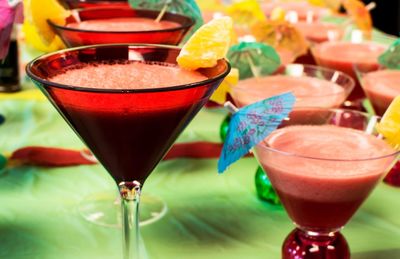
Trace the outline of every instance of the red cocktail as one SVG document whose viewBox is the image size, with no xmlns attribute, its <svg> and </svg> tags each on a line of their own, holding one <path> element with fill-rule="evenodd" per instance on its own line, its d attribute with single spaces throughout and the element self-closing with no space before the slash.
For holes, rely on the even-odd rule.
<svg viewBox="0 0 400 259">
<path fill-rule="evenodd" d="M 127 0 L 64 0 L 60 1 L 63 2 L 71 9 L 85 8 L 106 7 L 128 7 L 128 3 Z"/>
<path fill-rule="evenodd" d="M 294 1 L 290 2 L 277 2 L 273 2 L 267 3 L 262 4 L 262 8 L 267 16 L 270 17 L 271 13 L 275 8 L 279 7 L 283 9 L 287 15 L 294 16 L 299 20 L 303 20 L 311 21 L 318 20 L 322 17 L 330 14 L 330 9 L 313 5 L 306 2 L 299 2 Z"/>
<path fill-rule="evenodd" d="M 324 42 L 331 41 L 337 41 L 342 39 L 344 35 L 344 27 L 340 25 L 328 23 L 324 23 L 319 21 L 314 21 L 310 22 L 306 21 L 299 21 L 293 24 L 304 36 L 307 39 L 311 46 Z M 301 56 L 296 59 L 296 63 L 309 64 L 315 65 L 316 62 L 310 50 L 305 54 L 306 55 Z"/>
<path fill-rule="evenodd" d="M 67 46 L 72 47 L 97 44 L 126 43 L 143 43 L 175 45 L 179 44 L 189 29 L 193 26 L 194 22 L 192 18 L 178 14 L 166 13 L 160 22 L 154 21 L 159 13 L 158 11 L 146 10 L 134 10 L 130 8 L 118 8 L 109 7 L 105 8 L 92 8 L 79 10 L 66 19 L 66 26 L 57 25 L 49 21 L 51 25 Z M 136 29 L 131 28 L 135 24 Z"/>
<path fill-rule="evenodd" d="M 215 67 L 191 72 L 182 70 L 176 66 L 176 57 L 180 50 L 175 47 L 143 45 L 104 45 L 68 49 L 43 56 L 31 62 L 27 67 L 27 73 L 45 94 L 63 117 L 81 138 L 118 184 L 121 197 L 122 217 L 124 232 L 124 258 L 139 258 L 138 233 L 138 209 L 141 187 L 150 173 L 168 150 L 180 133 L 207 101 L 214 90 L 228 73 L 230 69 L 228 62 L 221 60 Z M 169 76 L 167 81 L 165 75 L 175 75 Z"/>
<path fill-rule="evenodd" d="M 372 105 L 376 113 L 381 116 L 383 115 L 390 104 L 395 98 L 400 95 L 400 71 L 398 70 L 384 69 L 383 67 L 378 70 L 366 73 L 360 72 L 356 66 L 357 75 L 358 74 L 361 85 Z M 400 187 L 400 161 L 390 172 L 387 177 L 383 180 L 390 185 Z"/>
<path fill-rule="evenodd" d="M 327 42 L 319 44 L 313 47 L 312 50 L 313 55 L 318 65 L 341 71 L 348 74 L 353 77 L 354 80 L 358 81 L 354 71 L 354 65 L 365 71 L 371 71 L 375 70 L 379 67 L 378 60 L 378 56 L 382 54 L 386 50 L 386 46 L 377 43 L 371 42 L 354 43 L 350 42 L 339 42 Z M 364 93 L 360 85 L 358 83 L 349 97 L 349 101 L 354 103 L 354 107 L 359 105 L 364 97 Z"/>
<path fill-rule="evenodd" d="M 103 7 L 127 7 L 128 5 L 128 1 L 126 0 L 61 0 L 60 2 L 64 4 L 70 9 L 90 8 Z"/>
<path fill-rule="evenodd" d="M 382 116 L 393 100 L 396 96 L 400 95 L 400 70 L 380 69 L 378 70 L 366 73 L 359 72 L 361 85 L 366 94 L 368 98 L 371 102 L 373 106 L 375 111 L 378 115 Z"/>
<path fill-rule="evenodd" d="M 74 11 L 74 15 L 68 18 L 65 26 L 60 26 L 50 23 L 63 40 L 69 46 L 78 46 L 96 44 L 121 43 L 144 43 L 167 44 L 175 45 L 179 44 L 187 32 L 192 26 L 194 22 L 191 18 L 175 14 L 166 13 L 161 22 L 156 22 L 155 19 L 160 12 L 148 10 L 134 10 L 128 7 L 123 8 L 112 7 L 108 6 L 106 1 L 101 8 L 94 8 Z M 110 191 L 99 195 L 94 195 L 83 200 L 79 205 L 79 211 L 84 218 L 91 222 L 104 226 L 119 226 L 118 220 L 119 215 L 114 214 L 115 208 L 114 195 Z M 166 204 L 160 198 L 147 194 L 142 196 L 142 205 L 141 224 L 147 224 L 163 216 L 166 211 Z M 84 4 L 93 4 L 100 1 L 85 1 Z"/>
<path fill-rule="evenodd" d="M 279 196 L 288 214 L 298 228 L 288 236 L 283 246 L 283 258 L 350 258 L 347 243 L 339 232 L 352 216 L 367 197 L 382 177 L 387 173 L 400 153 L 392 148 L 373 130 L 375 124 L 379 121 L 378 117 L 350 110 L 333 110 L 317 108 L 313 114 L 313 118 L 305 118 L 302 122 L 297 111 L 293 124 L 291 114 L 285 125 L 290 125 L 277 130 L 256 147 L 257 158 L 267 174 L 272 184 Z"/>
<path fill-rule="evenodd" d="M 306 38 L 309 41 L 313 44 L 316 44 L 328 41 L 337 41 L 342 39 L 344 34 L 344 28 L 339 25 L 335 24 L 319 22 L 320 21 L 310 22 L 300 21 L 293 24 L 300 30 Z"/>
<path fill-rule="evenodd" d="M 256 102 L 269 97 L 291 91 L 296 97 L 295 107 L 322 107 L 333 108 L 340 107 L 354 86 L 354 79 L 341 72 L 316 66 L 296 64 L 290 64 L 283 67 L 281 71 L 273 75 L 257 78 L 252 78 L 239 81 L 239 84 L 232 89 L 232 96 L 236 104 L 240 107 Z"/>
</svg>

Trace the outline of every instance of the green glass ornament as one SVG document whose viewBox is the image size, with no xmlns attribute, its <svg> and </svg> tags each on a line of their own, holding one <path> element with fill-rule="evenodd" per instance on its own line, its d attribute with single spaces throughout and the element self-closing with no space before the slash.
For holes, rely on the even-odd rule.
<svg viewBox="0 0 400 259">
<path fill-rule="evenodd" d="M 257 195 L 260 199 L 274 205 L 279 205 L 281 204 L 280 200 L 272 186 L 266 174 L 263 169 L 259 166 L 257 169 L 255 176 L 255 183 L 256 187 Z"/>
<path fill-rule="evenodd" d="M 229 127 L 229 124 L 231 119 L 231 115 L 229 114 L 228 114 L 223 121 L 220 127 L 220 137 L 222 142 L 224 142 L 225 138 L 226 138 Z"/>
<path fill-rule="evenodd" d="M 7 158 L 4 156 L 0 154 L 0 170 L 4 168 L 5 168 L 5 167 L 7 163 Z"/>
</svg>

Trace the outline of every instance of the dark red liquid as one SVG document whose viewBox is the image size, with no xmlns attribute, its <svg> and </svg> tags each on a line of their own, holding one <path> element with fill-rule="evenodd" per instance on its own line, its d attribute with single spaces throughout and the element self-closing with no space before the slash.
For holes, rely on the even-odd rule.
<svg viewBox="0 0 400 259">
<path fill-rule="evenodd" d="M 126 90 L 106 89 L 88 89 L 59 85 L 47 80 L 66 69 L 84 65 L 88 62 L 113 62 L 113 60 L 132 60 L 129 54 L 134 51 L 139 60 L 163 62 L 174 64 L 180 49 L 164 46 L 144 46 L 112 45 L 80 48 L 57 53 L 37 60 L 27 66 L 27 73 L 46 95 L 64 118 L 81 138 L 117 182 L 137 180 L 143 183 L 147 177 L 168 150 L 180 133 L 204 104 L 229 71 L 229 66 L 223 59 L 213 68 L 199 70 L 208 80 L 187 85 L 156 89 L 130 89 Z"/>
<path fill-rule="evenodd" d="M 68 47 L 74 47 L 86 45 L 120 43 L 142 43 L 157 44 L 178 45 L 181 41 L 187 32 L 192 26 L 194 22 L 191 18 L 177 14 L 167 13 L 163 16 L 163 20 L 172 21 L 181 25 L 178 27 L 164 30 L 142 31 L 125 31 L 121 32 L 111 31 L 91 31 L 72 28 L 57 25 L 49 21 L 50 24 Z M 150 10 L 134 10 L 128 7 L 125 8 L 104 7 L 100 8 L 93 8 L 83 9 L 78 12 L 81 21 L 97 19 L 119 18 L 130 17 L 142 17 L 154 19 L 158 16 L 159 12 Z M 66 22 L 69 23 L 76 23 L 77 21 L 74 16 L 70 16 Z"/>
<path fill-rule="evenodd" d="M 82 92 L 54 89 L 48 90 L 62 113 L 82 139 L 117 182 L 129 180 L 137 180 L 143 183 L 146 178 L 165 154 L 183 129 L 206 101 L 203 97 L 208 89 L 204 88 L 193 88 L 185 90 L 170 92 L 135 94 L 82 93 Z"/>
<path fill-rule="evenodd" d="M 81 8 L 86 8 L 107 7 L 128 7 L 128 2 L 124 0 L 63 0 L 60 2 L 64 2 L 68 8 L 72 9 Z"/>
<path fill-rule="evenodd" d="M 296 197 L 277 189 L 278 195 L 288 214 L 295 223 L 303 228 L 305 228 L 316 231 L 320 230 L 325 232 L 328 230 L 337 229 L 343 227 L 351 217 L 357 210 L 366 197 L 367 196 L 363 196 L 359 199 L 349 201 L 327 202 L 320 202 L 316 200 L 308 200 Z"/>
</svg>

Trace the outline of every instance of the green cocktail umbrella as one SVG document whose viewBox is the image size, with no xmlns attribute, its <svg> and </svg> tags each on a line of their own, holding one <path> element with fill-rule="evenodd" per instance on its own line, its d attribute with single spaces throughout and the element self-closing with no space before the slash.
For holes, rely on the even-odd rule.
<svg viewBox="0 0 400 259">
<path fill-rule="evenodd" d="M 188 16 L 194 19 L 195 23 L 194 27 L 192 31 L 196 30 L 203 24 L 203 20 L 202 15 L 200 9 L 194 0 L 164 0 L 160 1 L 154 0 L 127 0 L 132 8 L 139 8 L 146 9 L 159 10 L 160 13 L 156 20 L 160 21 L 166 11 L 173 13 L 176 13 Z"/>
<path fill-rule="evenodd" d="M 379 56 L 378 60 L 380 64 L 388 68 L 393 69 L 400 69 L 400 38 L 399 38 L 381 55 Z"/>
<path fill-rule="evenodd" d="M 227 57 L 233 67 L 239 69 L 239 76 L 240 80 L 252 77 L 258 77 L 270 74 L 274 72 L 281 64 L 279 55 L 277 53 L 274 48 L 270 46 L 263 43 L 255 42 L 242 42 L 238 44 L 231 47 L 228 53 Z"/>
</svg>

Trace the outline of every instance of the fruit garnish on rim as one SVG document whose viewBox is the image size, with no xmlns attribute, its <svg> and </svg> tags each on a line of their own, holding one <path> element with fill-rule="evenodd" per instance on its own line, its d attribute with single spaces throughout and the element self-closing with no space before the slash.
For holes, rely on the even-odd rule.
<svg viewBox="0 0 400 259">
<path fill-rule="evenodd" d="M 233 27 L 233 23 L 231 17 L 224 17 L 213 19 L 209 23 L 205 24 L 196 31 L 183 46 L 180 53 L 177 58 L 178 65 L 182 68 L 190 70 L 195 70 L 199 68 L 206 68 L 215 66 L 219 60 L 225 58 L 231 42 L 231 38 Z"/>
<path fill-rule="evenodd" d="M 215 66 L 219 60 L 225 58 L 232 40 L 233 30 L 233 20 L 229 17 L 221 17 L 214 19 L 200 27 L 189 39 L 183 46 L 180 53 L 177 58 L 178 65 L 182 68 L 190 70 L 195 70 L 199 68 L 206 68 Z M 220 104 L 224 103 L 226 98 L 227 93 L 233 85 L 237 84 L 239 75 L 238 70 L 232 70 L 216 90 L 210 99 Z"/>
<path fill-rule="evenodd" d="M 392 102 L 382 117 L 381 121 L 376 126 L 378 132 L 383 135 L 386 139 L 386 141 L 396 149 L 400 150 L 400 96 L 397 96 Z"/>
<path fill-rule="evenodd" d="M 50 20 L 56 24 L 63 25 L 65 24 L 65 19 L 71 15 L 70 11 L 65 9 L 57 0 L 24 0 L 24 10 L 25 20 L 31 24 L 36 28 L 37 33 L 45 45 L 50 45 L 54 41 L 57 36 L 48 23 L 48 20 Z"/>
</svg>

